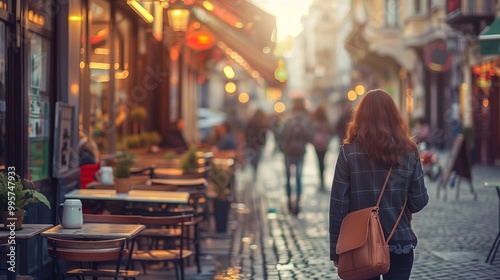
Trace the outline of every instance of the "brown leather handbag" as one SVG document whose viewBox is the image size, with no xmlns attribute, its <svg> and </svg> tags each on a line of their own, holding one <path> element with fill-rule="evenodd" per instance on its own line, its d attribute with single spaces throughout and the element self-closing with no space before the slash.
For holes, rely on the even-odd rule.
<svg viewBox="0 0 500 280">
<path fill-rule="evenodd" d="M 402 210 L 390 234 L 386 241 L 379 219 L 378 211 L 380 202 L 392 170 L 392 166 L 387 174 L 386 179 L 377 202 L 375 206 L 362 209 L 347 214 L 342 223 L 336 248 L 336 252 L 339 256 L 337 271 L 339 278 L 346 280 L 363 280 L 378 276 L 387 273 L 390 268 L 390 257 L 389 253 L 388 242 L 392 236 L 401 218 L 406 205 L 406 199 Z"/>
</svg>

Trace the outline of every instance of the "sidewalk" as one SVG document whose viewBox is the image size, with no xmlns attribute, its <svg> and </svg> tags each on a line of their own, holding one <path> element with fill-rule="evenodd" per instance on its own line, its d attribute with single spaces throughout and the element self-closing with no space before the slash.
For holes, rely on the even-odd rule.
<svg viewBox="0 0 500 280">
<path fill-rule="evenodd" d="M 303 182 L 304 186 L 301 212 L 297 218 L 289 214 L 286 208 L 285 181 L 282 153 L 272 153 L 272 144 L 267 146 L 260 166 L 258 176 L 255 183 L 250 170 L 245 170 L 238 175 L 239 202 L 246 207 L 239 210 L 235 216 L 233 237 L 230 249 L 229 269 L 217 272 L 215 279 L 338 279 L 336 272 L 329 259 L 328 222 L 329 197 L 331 192 L 317 193 L 318 178 L 314 150 L 310 146 L 307 152 L 303 174 Z M 437 182 L 426 181 L 431 200 L 425 209 L 414 215 L 414 229 L 420 241 L 415 252 L 415 261 L 411 279 L 500 279 L 500 255 L 493 265 L 484 262 L 498 230 L 498 212 L 499 202 L 495 190 L 483 187 L 484 181 L 500 180 L 500 168 L 488 166 L 474 166 L 472 182 L 478 197 L 476 202 L 469 190 L 469 184 L 466 179 L 461 182 L 459 200 L 455 200 L 456 187 L 447 189 L 449 198 L 444 202 L 442 192 L 439 200 L 437 196 Z M 326 181 L 328 187 L 332 181 L 338 150 L 338 141 L 334 140 L 326 159 Z M 441 162 L 446 163 L 446 153 L 442 153 Z"/>
</svg>

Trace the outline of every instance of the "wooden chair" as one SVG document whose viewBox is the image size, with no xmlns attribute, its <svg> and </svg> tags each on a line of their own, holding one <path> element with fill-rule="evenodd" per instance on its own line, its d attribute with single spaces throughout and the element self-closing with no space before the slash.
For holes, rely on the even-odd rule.
<svg viewBox="0 0 500 280">
<path fill-rule="evenodd" d="M 58 279 L 62 279 L 69 276 L 82 277 L 88 276 L 93 277 L 110 277 L 114 279 L 123 278 L 134 278 L 139 275 L 139 271 L 129 270 L 120 270 L 122 258 L 128 254 L 125 244 L 126 238 L 121 238 L 109 240 L 95 240 L 91 242 L 87 240 L 70 240 L 55 238 L 48 238 L 48 248 L 49 256 L 53 257 L 55 262 Z M 91 268 L 78 268 L 63 272 L 60 265 L 60 260 L 72 261 L 77 262 L 92 263 Z M 101 269 L 97 268 L 96 263 L 106 261 L 115 261 L 115 269 Z"/>
<path fill-rule="evenodd" d="M 96 223 L 119 224 L 140 224 L 142 217 L 137 215 L 120 215 L 98 214 L 83 214 L 83 223 Z M 126 244 L 126 248 L 131 252 L 133 252 L 135 245 L 135 239 L 131 240 L 127 240 Z M 130 259 L 128 255 L 127 257 L 126 269 L 128 269 L 130 265 Z"/>
<path fill-rule="evenodd" d="M 147 215 L 148 212 L 162 212 L 168 210 L 169 205 L 162 203 L 130 203 L 126 208 L 126 212 L 132 215 Z M 177 191 L 177 186 L 173 185 L 148 185 L 142 184 L 140 185 L 131 185 L 130 189 L 133 190 L 158 191 Z"/>
<path fill-rule="evenodd" d="M 206 178 L 206 172 L 201 170 L 200 171 L 202 172 L 194 173 L 178 173 L 180 174 L 170 173 L 166 172 L 162 173 L 161 169 L 158 169 L 154 175 L 152 179 L 189 179 Z"/>
<path fill-rule="evenodd" d="M 173 229 L 180 229 L 180 235 L 170 236 L 161 236 L 155 237 L 156 241 L 160 241 L 165 245 L 172 245 L 161 249 L 159 248 L 135 250 L 132 254 L 132 261 L 139 261 L 143 263 L 143 270 L 146 275 L 146 268 L 144 264 L 146 262 L 173 262 L 175 266 L 176 279 L 184 280 L 185 269 L 184 266 L 184 260 L 192 255 L 192 251 L 188 250 L 184 247 L 184 224 L 192 219 L 193 215 L 179 215 L 175 216 L 143 216 L 141 220 L 141 224 L 151 227 L 160 226 Z"/>
<path fill-rule="evenodd" d="M 181 205 L 173 209 L 164 207 L 153 209 L 141 209 L 137 208 L 131 209 L 129 213 L 136 215 L 167 215 L 183 213 L 193 215 L 193 219 L 185 223 L 185 230 L 184 237 L 186 241 L 186 246 L 189 248 L 193 247 L 195 261 L 198 273 L 201 273 L 201 266 L 200 257 L 201 253 L 200 238 L 200 227 L 202 223 L 208 219 L 208 199 L 206 195 L 206 191 L 208 183 L 206 179 L 202 178 L 188 179 L 182 179 L 181 175 L 180 178 L 170 179 L 173 181 L 180 181 L 184 180 L 193 182 L 191 184 L 185 184 L 169 185 L 173 182 L 167 182 L 170 180 L 156 179 L 151 179 L 152 187 L 161 186 L 175 186 L 178 191 L 182 191 L 189 192 L 190 194 L 188 205 Z M 157 231 L 153 231 L 146 229 L 140 235 L 154 237 L 155 235 L 170 234 L 172 233 Z"/>
<path fill-rule="evenodd" d="M 140 224 L 142 216 L 132 215 L 118 215 L 96 214 L 83 214 L 83 222 L 86 223 L 103 223 L 124 224 Z"/>
</svg>

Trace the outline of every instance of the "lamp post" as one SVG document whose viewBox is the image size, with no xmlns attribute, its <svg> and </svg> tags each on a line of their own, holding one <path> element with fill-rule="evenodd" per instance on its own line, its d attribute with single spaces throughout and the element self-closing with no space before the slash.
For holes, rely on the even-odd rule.
<svg viewBox="0 0 500 280">
<path fill-rule="evenodd" d="M 184 37 L 185 33 L 188 29 L 190 20 L 191 7 L 194 3 L 194 0 L 166 0 L 161 2 L 166 13 L 168 26 L 167 31 L 169 43 L 170 74 L 169 79 L 169 130 L 171 129 L 170 124 L 175 122 L 178 118 L 182 118 L 181 108 L 183 108 L 181 100 L 187 98 L 181 93 L 185 83 L 181 78 L 186 75 L 182 74 L 186 67 L 182 60 L 184 57 Z"/>
</svg>

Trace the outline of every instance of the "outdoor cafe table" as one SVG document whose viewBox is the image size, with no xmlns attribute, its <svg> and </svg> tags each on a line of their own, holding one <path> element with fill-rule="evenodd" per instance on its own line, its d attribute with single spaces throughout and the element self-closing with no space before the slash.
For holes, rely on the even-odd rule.
<svg viewBox="0 0 500 280">
<path fill-rule="evenodd" d="M 189 192 L 167 191 L 158 191 L 136 190 L 131 190 L 127 193 L 117 193 L 116 190 L 102 189 L 76 189 L 64 195 L 66 199 L 94 200 L 120 201 L 135 202 L 177 204 L 188 204 L 190 194 Z"/>
<path fill-rule="evenodd" d="M 62 238 L 96 239 L 112 239 L 121 238 L 132 239 L 138 235 L 145 227 L 144 225 L 136 224 L 127 224 L 87 223 L 83 223 L 82 227 L 78 229 L 67 229 L 62 227 L 62 225 L 57 225 L 42 232 L 41 235 L 45 237 Z"/>
<path fill-rule="evenodd" d="M 23 224 L 22 229 L 14 231 L 14 237 L 16 241 L 16 266 L 20 267 L 16 269 L 16 273 L 8 273 L 8 279 L 14 279 L 16 278 L 15 274 L 28 274 L 27 262 L 23 261 L 23 256 L 20 255 L 20 252 L 24 252 L 26 250 L 22 250 L 21 246 L 25 246 L 26 241 L 39 235 L 40 233 L 53 226 L 52 224 Z M 8 239 L 11 235 L 11 231 L 7 229 L 0 231 L 0 239 Z"/>
<path fill-rule="evenodd" d="M 134 239 L 146 226 L 139 224 L 117 224 L 95 223 L 83 223 L 82 227 L 78 229 L 66 229 L 59 225 L 53 227 L 41 233 L 41 236 L 56 238 L 87 239 L 91 240 L 100 239 L 108 239 L 125 238 L 128 240 L 132 240 L 130 251 L 133 252 L 134 243 Z M 133 254 L 130 254 L 125 268 L 128 269 L 130 262 L 130 256 Z"/>
</svg>

